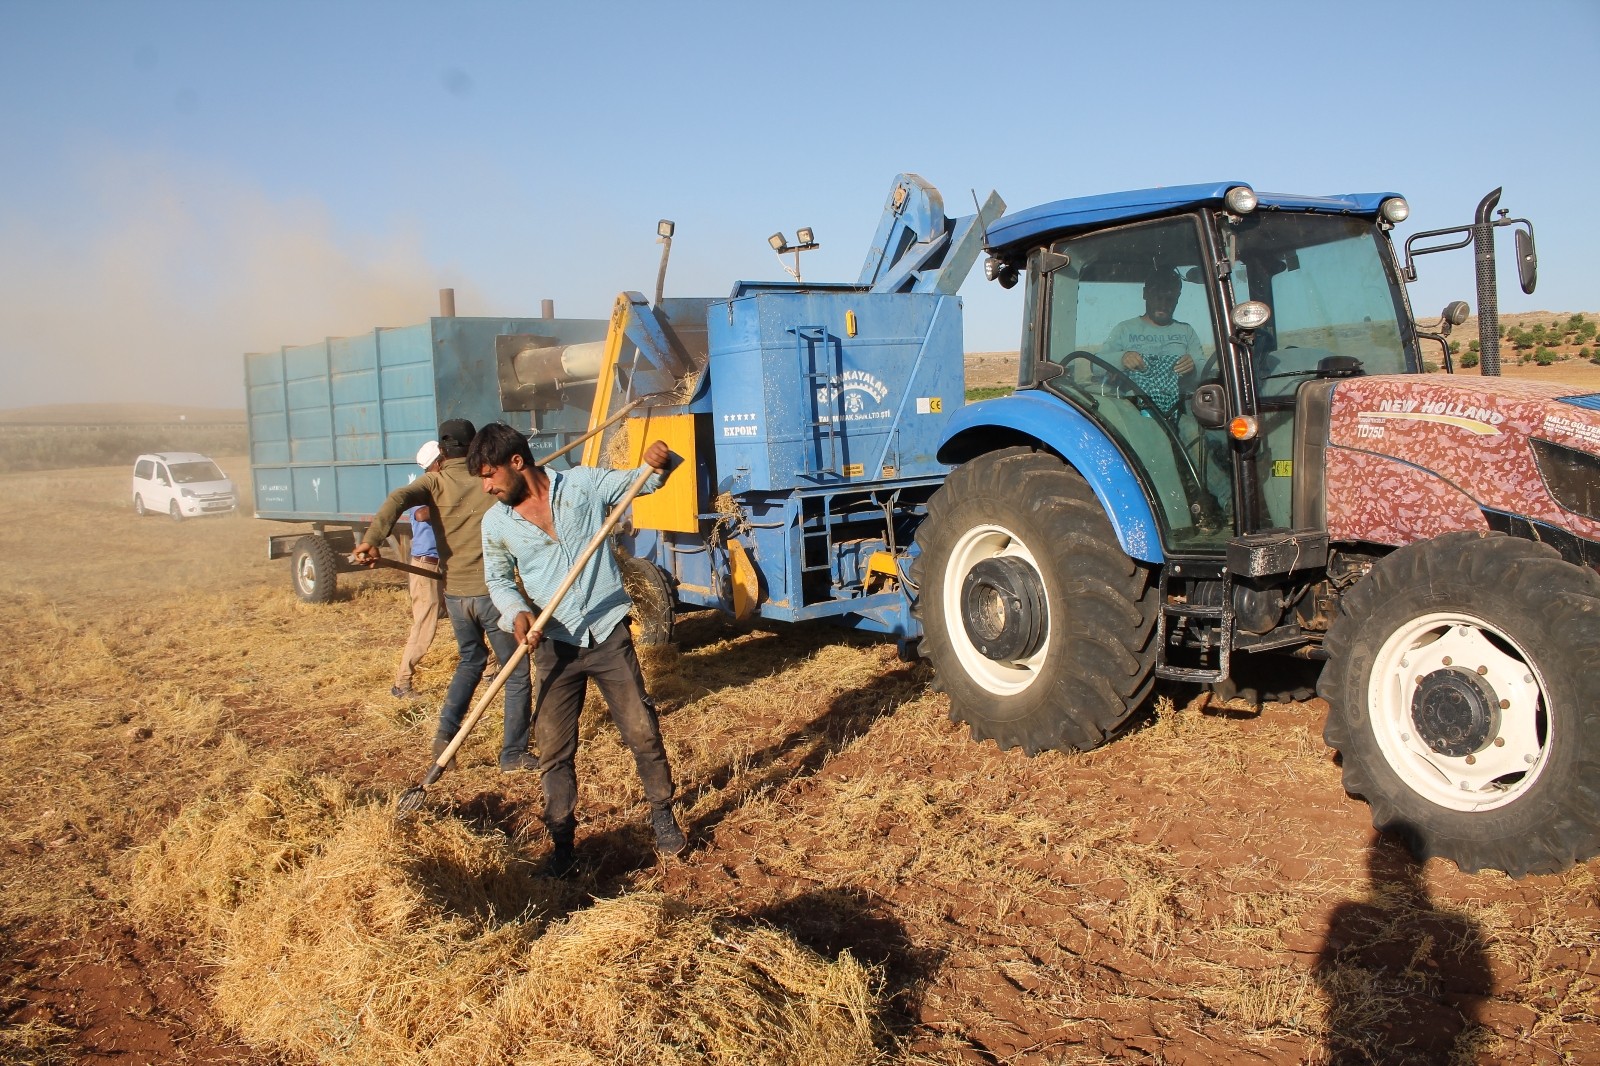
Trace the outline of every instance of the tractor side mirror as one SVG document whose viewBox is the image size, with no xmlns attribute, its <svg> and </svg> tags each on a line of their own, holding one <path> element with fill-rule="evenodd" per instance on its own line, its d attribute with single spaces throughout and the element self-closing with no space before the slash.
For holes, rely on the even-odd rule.
<svg viewBox="0 0 1600 1066">
<path fill-rule="evenodd" d="M 1537 259 L 1533 236 L 1530 231 L 1519 229 L 1514 231 L 1514 239 L 1518 263 L 1519 280 L 1522 291 L 1526 294 L 1531 294 L 1534 290 L 1537 278 Z"/>
<path fill-rule="evenodd" d="M 1220 429 L 1228 423 L 1226 396 L 1221 383 L 1211 382 L 1199 386 L 1192 395 L 1189 402 L 1190 410 L 1199 425 L 1206 430 Z"/>
</svg>

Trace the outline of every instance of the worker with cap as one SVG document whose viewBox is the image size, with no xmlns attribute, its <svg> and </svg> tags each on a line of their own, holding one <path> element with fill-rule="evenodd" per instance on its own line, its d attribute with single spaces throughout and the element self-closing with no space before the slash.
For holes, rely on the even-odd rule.
<svg viewBox="0 0 1600 1066">
<path fill-rule="evenodd" d="M 432 751 L 440 756 L 459 730 L 487 664 L 490 645 L 500 663 L 511 663 L 518 647 L 514 636 L 500 627 L 500 617 L 484 579 L 481 526 L 484 515 L 496 501 L 482 490 L 482 482 L 468 471 L 465 457 L 476 431 L 471 421 L 457 418 L 440 423 L 438 441 L 441 452 L 438 468 L 393 491 L 378 510 L 353 555 L 355 561 L 376 565 L 380 547 L 405 509 L 422 504 L 429 505 L 443 542 L 437 546 L 444 573 L 444 602 L 461 655 L 444 699 Z M 526 658 L 517 660 L 504 684 L 504 726 L 499 766 L 504 773 L 537 768 L 539 760 L 527 751 L 531 718 L 531 683 Z"/>
<path fill-rule="evenodd" d="M 417 699 L 418 695 L 412 685 L 416 666 L 429 649 L 436 635 L 438 618 L 443 608 L 442 578 L 413 573 L 407 579 L 412 621 L 391 689 L 391 695 L 398 699 Z M 440 569 L 436 536 L 431 522 L 432 512 L 428 505 L 418 505 L 407 510 L 404 515 L 410 526 L 410 563 L 414 568 L 438 574 Z M 416 461 L 424 474 L 437 470 L 442 455 L 437 441 L 428 441 L 418 451 Z"/>
<path fill-rule="evenodd" d="M 1193 374 L 1204 353 L 1198 335 L 1188 323 L 1175 320 L 1174 313 L 1182 291 L 1182 280 L 1174 269 L 1164 267 L 1153 270 L 1146 279 L 1143 288 L 1145 314 L 1116 324 L 1100 348 L 1101 358 L 1122 370 L 1153 402 L 1159 411 L 1169 419 L 1175 419 L 1179 409 L 1181 379 Z"/>
</svg>

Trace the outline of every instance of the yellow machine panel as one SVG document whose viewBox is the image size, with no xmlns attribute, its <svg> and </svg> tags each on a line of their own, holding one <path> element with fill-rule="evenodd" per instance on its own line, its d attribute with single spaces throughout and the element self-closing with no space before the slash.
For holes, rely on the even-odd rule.
<svg viewBox="0 0 1600 1066">
<path fill-rule="evenodd" d="M 636 466 L 640 463 L 644 447 L 651 441 L 659 439 L 684 462 L 654 494 L 637 497 L 633 504 L 633 524 L 635 528 L 690 533 L 699 531 L 694 416 L 686 413 L 668 414 L 646 414 L 629 418 L 624 424 L 627 436 L 624 465 Z"/>
</svg>

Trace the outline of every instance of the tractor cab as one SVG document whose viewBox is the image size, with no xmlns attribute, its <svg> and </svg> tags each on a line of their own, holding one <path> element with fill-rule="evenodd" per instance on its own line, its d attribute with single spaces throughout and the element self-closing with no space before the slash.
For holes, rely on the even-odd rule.
<svg viewBox="0 0 1600 1066">
<path fill-rule="evenodd" d="M 1229 542 L 1240 535 L 1296 526 L 1293 458 L 1297 397 L 1303 384 L 1316 379 L 1419 371 L 1422 362 L 1401 279 L 1386 233 L 1403 214 L 1403 201 L 1388 194 L 1324 198 L 1276 196 L 1232 182 L 1062 201 L 1003 219 L 991 231 L 991 274 L 1027 270 L 1027 311 L 1020 385 L 1046 391 L 1076 407 L 1111 437 L 1135 473 L 1156 520 L 1164 556 L 1199 560 L 1224 558 Z"/>
</svg>

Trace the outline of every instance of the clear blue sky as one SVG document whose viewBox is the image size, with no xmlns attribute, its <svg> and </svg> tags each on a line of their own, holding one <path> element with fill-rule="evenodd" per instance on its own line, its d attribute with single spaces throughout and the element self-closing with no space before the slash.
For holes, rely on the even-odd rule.
<svg viewBox="0 0 1600 1066">
<path fill-rule="evenodd" d="M 603 317 L 619 289 L 654 289 L 657 218 L 677 221 L 668 295 L 721 296 L 740 278 L 782 278 L 765 236 L 810 224 L 823 246 L 802 260 L 808 280 L 855 280 L 893 175 L 913 170 L 940 187 L 953 214 L 970 213 L 971 191 L 998 190 L 1012 208 L 1110 190 L 1240 178 L 1262 189 L 1310 193 L 1397 190 L 1414 205 L 1405 232 L 1467 223 L 1481 195 L 1503 184 L 1503 206 L 1534 221 L 1540 245 L 1541 287 L 1525 298 L 1512 281 L 1509 238 L 1502 243 L 1502 311 L 1600 309 L 1596 277 L 1600 4 L 1592 0 L 1313 4 L 932 2 L 632 3 L 111 2 L 0 0 L 0 407 L 128 400 L 242 407 L 241 353 L 420 321 L 435 312 L 439 287 L 456 288 L 459 314 L 534 315 L 547 297 L 562 317 Z M 1019 298 L 973 275 L 965 289 L 968 351 L 1016 348 Z M 1430 256 L 1411 295 L 1420 315 L 1473 294 L 1469 253 Z"/>
</svg>

